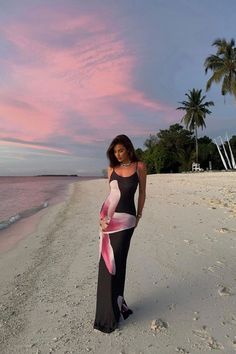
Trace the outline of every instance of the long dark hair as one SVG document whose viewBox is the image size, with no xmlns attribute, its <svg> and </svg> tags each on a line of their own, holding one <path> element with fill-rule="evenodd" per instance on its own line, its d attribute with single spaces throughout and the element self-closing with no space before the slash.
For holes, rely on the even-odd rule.
<svg viewBox="0 0 236 354">
<path fill-rule="evenodd" d="M 114 149 L 115 145 L 119 144 L 123 145 L 126 149 L 128 153 L 130 161 L 132 162 L 136 162 L 140 160 L 138 158 L 136 155 L 134 147 L 130 139 L 125 135 L 117 135 L 112 141 L 106 153 L 108 159 L 110 164 L 110 167 L 114 167 L 120 164 L 114 154 Z"/>
</svg>

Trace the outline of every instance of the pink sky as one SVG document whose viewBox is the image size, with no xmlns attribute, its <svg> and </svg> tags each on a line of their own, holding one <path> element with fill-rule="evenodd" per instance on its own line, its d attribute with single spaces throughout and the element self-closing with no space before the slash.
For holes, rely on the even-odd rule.
<svg viewBox="0 0 236 354">
<path fill-rule="evenodd" d="M 1 26 L 1 31 L 4 37 L 13 47 L 19 58 L 18 60 L 11 59 L 4 62 L 9 77 L 3 89 L 0 102 L 1 122 L 0 138 L 16 138 L 20 140 L 29 142 L 40 141 L 44 142 L 57 134 L 62 135 L 67 135 L 76 142 L 89 143 L 95 139 L 104 139 L 109 138 L 113 135 L 113 131 L 119 130 L 123 127 L 134 135 L 144 135 L 149 133 L 148 127 L 142 122 L 135 124 L 129 121 L 129 115 L 118 107 L 122 104 L 139 107 L 141 112 L 163 112 L 163 116 L 168 120 L 168 113 L 173 109 L 158 100 L 152 100 L 141 91 L 134 87 L 134 72 L 139 61 L 116 32 L 115 27 L 109 28 L 104 17 L 92 15 L 75 15 L 64 13 L 56 14 L 47 12 L 47 8 L 37 8 L 37 19 L 45 19 L 38 27 L 32 18 L 27 22 L 19 21 L 10 22 L 7 27 Z M 65 39 L 65 44 L 57 47 L 49 43 L 62 35 Z M 77 117 L 76 132 L 73 125 L 70 130 L 70 112 Z M 77 36 L 72 46 L 66 44 L 66 38 Z M 82 130 L 85 124 L 87 128 L 86 132 Z"/>
<path fill-rule="evenodd" d="M 105 150 L 111 139 L 118 134 L 127 134 L 134 142 L 135 147 L 143 147 L 143 143 L 149 136 L 181 120 L 181 112 L 175 110 L 188 90 L 194 88 L 204 88 L 206 81 L 203 65 L 204 58 L 211 53 L 211 43 L 220 33 L 227 38 L 235 28 L 233 13 L 228 8 L 224 8 L 228 32 L 225 34 L 225 21 L 217 6 L 209 11 L 185 0 L 179 0 L 178 4 L 171 2 L 133 2 L 129 0 L 116 2 L 58 0 L 57 3 L 43 0 L 33 2 L 12 0 L 3 4 L 0 13 L 0 155 L 0 175 L 4 170 L 8 173 L 16 173 L 23 165 L 17 166 L 11 161 L 24 161 L 25 173 L 30 173 L 34 165 L 37 172 L 39 156 L 49 157 L 39 161 L 43 167 L 47 165 L 47 172 L 54 168 L 71 171 L 76 164 L 84 171 L 94 165 L 94 171 L 101 171 L 100 164 L 106 165 Z M 212 90 L 207 96 L 216 103 L 217 111 L 207 123 L 206 135 L 218 136 L 227 126 L 229 135 L 233 135 L 235 128 L 235 105 L 230 102 L 226 108 L 217 88 Z M 197 15 L 201 20 L 201 26 L 195 20 Z M 231 1 L 231 9 L 235 6 Z M 168 21 L 174 17 L 176 21 Z M 66 166 L 70 158 L 71 164 Z"/>
</svg>

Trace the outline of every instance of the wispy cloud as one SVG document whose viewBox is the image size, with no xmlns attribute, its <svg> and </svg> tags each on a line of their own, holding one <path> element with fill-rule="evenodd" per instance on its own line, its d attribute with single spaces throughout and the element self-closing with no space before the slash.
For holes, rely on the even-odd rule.
<svg viewBox="0 0 236 354">
<path fill-rule="evenodd" d="M 72 154 L 68 151 L 64 149 L 57 148 L 49 146 L 46 146 L 42 144 L 34 142 L 34 144 L 19 139 L 9 138 L 2 138 L 0 141 L 0 146 L 3 147 L 5 146 L 10 147 L 22 148 L 20 149 L 26 148 L 26 149 L 30 148 L 34 150 L 39 150 L 47 152 L 52 152 L 65 155 L 69 155 Z"/>
<path fill-rule="evenodd" d="M 112 132 L 124 125 L 126 130 L 136 134 L 141 134 L 143 127 L 137 123 L 134 127 L 127 114 L 119 108 L 119 104 L 124 102 L 132 107 L 138 105 L 144 113 L 150 111 L 163 112 L 171 109 L 160 102 L 149 99 L 144 93 L 134 88 L 134 69 L 137 64 L 137 59 L 127 46 L 115 28 L 109 28 L 104 17 L 94 15 L 65 13 L 56 14 L 45 7 L 37 9 L 37 15 L 29 16 L 26 21 L 10 22 L 7 27 L 2 27 L 1 31 L 6 41 L 13 47 L 18 57 L 4 63 L 11 76 L 0 103 L 2 121 L 0 139 L 12 127 L 18 132 L 17 137 L 30 142 L 35 140 L 49 141 L 52 136 L 70 134 L 71 140 L 87 143 L 96 138 L 100 139 L 111 136 Z M 77 119 L 77 130 L 70 129 L 70 111 Z M 87 132 L 79 128 L 86 124 Z"/>
</svg>

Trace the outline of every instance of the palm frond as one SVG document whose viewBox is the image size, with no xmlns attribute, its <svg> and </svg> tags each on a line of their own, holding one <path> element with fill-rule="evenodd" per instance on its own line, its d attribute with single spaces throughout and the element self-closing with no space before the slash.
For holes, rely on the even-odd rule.
<svg viewBox="0 0 236 354">
<path fill-rule="evenodd" d="M 211 44 L 217 48 L 216 54 L 208 56 L 204 62 L 205 72 L 207 75 L 208 70 L 212 70 L 212 75 L 207 82 L 206 87 L 206 91 L 208 91 L 213 83 L 219 84 L 222 80 L 221 93 L 224 97 L 227 93 L 232 94 L 236 97 L 235 89 L 236 81 L 236 55 L 235 40 L 232 38 L 229 42 L 224 38 L 218 38 Z"/>
<path fill-rule="evenodd" d="M 211 113 L 211 111 L 207 108 L 214 105 L 214 101 L 205 101 L 206 97 L 205 95 L 202 95 L 202 90 L 198 90 L 194 88 L 192 90 L 188 90 L 190 91 L 184 95 L 189 99 L 184 101 L 178 102 L 182 105 L 176 108 L 179 110 L 181 110 L 185 111 L 185 115 L 182 117 L 181 121 L 185 124 L 186 128 L 192 131 L 196 128 L 199 127 L 206 127 L 205 121 L 206 115 L 212 114 Z"/>
</svg>

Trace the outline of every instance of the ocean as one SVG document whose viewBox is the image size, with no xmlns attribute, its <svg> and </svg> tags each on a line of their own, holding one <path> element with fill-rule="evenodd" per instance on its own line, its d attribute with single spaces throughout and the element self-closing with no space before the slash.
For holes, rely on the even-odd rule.
<svg viewBox="0 0 236 354">
<path fill-rule="evenodd" d="M 40 210 L 56 203 L 60 201 L 67 189 L 69 184 L 85 178 L 80 177 L 66 176 L 19 176 L 6 177 L 0 176 L 0 232 L 10 227 L 14 223 L 23 218 L 26 218 L 32 216 Z"/>
</svg>

